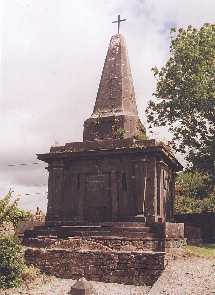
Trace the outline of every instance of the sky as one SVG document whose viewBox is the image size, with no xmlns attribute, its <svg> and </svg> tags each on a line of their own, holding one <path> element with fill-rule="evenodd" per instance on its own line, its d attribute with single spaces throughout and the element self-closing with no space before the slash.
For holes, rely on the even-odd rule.
<svg viewBox="0 0 215 295">
<path fill-rule="evenodd" d="M 4 196 L 10 188 L 14 190 L 14 197 L 20 197 L 20 207 L 34 211 L 38 205 L 44 212 L 46 210 L 48 173 L 45 168 L 46 164 L 37 160 L 36 154 L 48 152 L 50 147 L 57 144 L 62 145 L 68 142 L 82 141 L 83 123 L 92 113 L 106 52 L 111 36 L 117 32 L 117 25 L 111 23 L 120 15 L 128 20 L 121 25 L 121 33 L 125 36 L 132 70 L 139 115 L 146 127 L 145 109 L 151 97 L 156 85 L 151 68 L 155 66 L 161 67 L 168 60 L 170 40 L 170 27 L 184 27 L 191 25 L 198 27 L 207 22 L 214 22 L 215 0 L 209 0 L 77 0 L 0 0 L 0 136 L 0 196 Z M 154 133 L 155 137 L 161 139 L 169 138 L 166 130 L 160 130 Z M 19 164 L 16 166 L 8 166 L 12 164 Z"/>
</svg>

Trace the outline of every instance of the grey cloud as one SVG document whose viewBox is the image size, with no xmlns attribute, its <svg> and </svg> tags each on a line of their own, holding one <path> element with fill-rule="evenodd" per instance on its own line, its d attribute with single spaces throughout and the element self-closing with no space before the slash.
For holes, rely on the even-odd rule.
<svg viewBox="0 0 215 295">
<path fill-rule="evenodd" d="M 144 111 L 148 101 L 151 97 L 155 86 L 155 82 L 151 70 L 154 65 L 161 66 L 165 61 L 168 55 L 169 43 L 169 28 L 173 23 L 178 26 L 192 24 L 198 26 L 205 22 L 213 22 L 214 0 L 179 1 L 175 0 L 150 1 L 134 0 L 112 0 L 108 1 L 94 0 L 81 0 L 77 1 L 65 0 L 3 0 L 1 4 L 2 18 L 1 42 L 0 116 L 1 120 L 0 129 L 1 138 L 0 147 L 0 189 L 3 195 L 11 185 L 19 192 L 34 191 L 39 188 L 44 191 L 47 179 L 42 168 L 31 167 L 25 168 L 9 169 L 7 165 L 14 162 L 30 162 L 36 159 L 36 153 L 47 152 L 56 140 L 60 144 L 67 142 L 82 140 L 82 134 L 83 122 L 92 112 L 105 56 L 110 37 L 116 31 L 116 27 L 111 23 L 120 12 L 128 21 L 122 24 L 122 31 L 126 38 L 133 75 L 140 118 L 146 123 Z M 35 197 L 21 199 L 20 204 L 26 208 L 34 208 L 38 203 L 45 207 L 47 199 Z M 158 137 L 167 136 L 167 132 L 163 131 Z"/>
</svg>

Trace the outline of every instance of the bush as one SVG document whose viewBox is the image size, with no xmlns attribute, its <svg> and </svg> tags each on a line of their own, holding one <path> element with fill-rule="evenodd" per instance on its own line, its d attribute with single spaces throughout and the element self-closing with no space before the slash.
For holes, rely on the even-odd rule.
<svg viewBox="0 0 215 295">
<path fill-rule="evenodd" d="M 175 213 L 178 214 L 196 213 L 201 213 L 201 200 L 195 199 L 191 197 L 187 196 L 176 196 L 175 203 Z"/>
<path fill-rule="evenodd" d="M 26 219 L 26 218 L 30 217 L 31 213 L 22 209 L 21 209 L 17 206 L 18 200 L 12 201 L 13 196 L 12 195 L 12 191 L 10 190 L 6 196 L 4 198 L 0 199 L 0 225 L 6 222 L 7 223 L 12 223 L 15 228 L 19 222 Z"/>
<path fill-rule="evenodd" d="M 196 199 L 191 197 L 183 196 L 177 196 L 175 200 L 175 213 L 178 214 L 196 213 L 211 212 L 215 212 L 215 196 L 213 195 L 209 195 L 209 196 L 203 199 Z"/>
<path fill-rule="evenodd" d="M 178 174 L 176 181 L 176 194 L 181 196 L 185 196 L 195 198 L 203 198 L 208 196 L 212 189 L 212 185 L 210 177 L 208 175 L 198 171 L 186 171 Z"/>
<path fill-rule="evenodd" d="M 22 248 L 18 240 L 14 238 L 8 238 L 4 237 L 6 238 L 0 238 L 0 288 L 4 289 L 13 287 L 17 287 L 21 284 L 22 280 L 22 275 L 24 268 L 25 270 L 25 266 Z"/>
<path fill-rule="evenodd" d="M 215 212 L 215 195 L 211 194 L 213 195 L 211 195 L 208 197 L 202 200 L 202 212 Z"/>
<path fill-rule="evenodd" d="M 28 266 L 26 264 L 26 266 L 23 271 L 22 275 L 22 279 L 23 283 L 27 286 L 32 283 L 40 276 L 41 276 L 41 273 L 39 269 L 32 265 Z"/>
<path fill-rule="evenodd" d="M 199 171 L 195 170 L 191 171 L 192 170 L 179 173 L 176 180 L 176 189 L 175 210 L 176 214 L 196 213 L 209 212 L 215 212 L 215 188 L 212 183 L 211 179 L 208 174 L 203 173 Z"/>
</svg>

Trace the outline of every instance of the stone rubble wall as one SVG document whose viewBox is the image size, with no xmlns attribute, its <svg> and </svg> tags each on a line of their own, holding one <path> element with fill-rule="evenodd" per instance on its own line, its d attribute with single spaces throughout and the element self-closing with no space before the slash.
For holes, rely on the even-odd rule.
<svg viewBox="0 0 215 295">
<path fill-rule="evenodd" d="M 80 237 L 76 238 L 61 239 L 46 237 L 47 238 L 44 237 L 40 238 L 32 238 L 24 239 L 23 244 L 28 247 L 39 248 L 47 248 L 51 249 L 55 248 L 59 249 L 80 250 L 92 250 L 107 251 L 111 251 L 112 249 L 106 246 L 105 246 L 101 243 L 96 242 L 92 240 L 86 240 Z"/>
<path fill-rule="evenodd" d="M 32 264 L 38 267 L 43 271 L 49 274 L 62 278 L 67 278 L 76 279 L 84 276 L 86 279 L 91 280 L 115 283 L 120 283 L 138 285 L 152 285 L 158 278 L 164 269 L 166 261 L 164 252 L 146 252 L 106 251 L 77 251 L 65 249 L 44 249 L 28 248 L 25 252 L 25 259 L 28 264 Z"/>
<path fill-rule="evenodd" d="M 76 250 L 89 250 L 112 251 L 152 251 L 173 252 L 187 244 L 186 243 L 186 239 L 145 239 L 117 238 L 93 237 L 90 238 L 76 237 L 65 239 L 61 239 L 46 237 L 40 238 L 28 238 L 23 241 L 24 245 L 28 247 L 45 248 L 52 248 Z"/>
<path fill-rule="evenodd" d="M 103 245 L 112 249 L 112 250 L 119 251 L 141 251 L 145 250 L 156 251 L 162 251 L 161 248 L 162 250 L 163 241 L 158 239 L 141 239 L 133 238 L 135 239 L 123 238 L 116 238 L 112 239 L 108 238 L 99 238 L 93 237 L 91 240 L 95 242 Z"/>
</svg>

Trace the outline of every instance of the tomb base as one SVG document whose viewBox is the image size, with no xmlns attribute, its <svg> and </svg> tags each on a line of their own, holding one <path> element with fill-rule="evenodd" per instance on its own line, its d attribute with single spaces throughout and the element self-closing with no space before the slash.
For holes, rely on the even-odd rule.
<svg viewBox="0 0 215 295">
<path fill-rule="evenodd" d="M 156 281 L 164 269 L 167 261 L 177 252 L 180 247 L 186 243 L 183 234 L 183 224 L 167 223 L 156 224 L 149 226 L 143 222 L 122 222 L 107 222 L 90 224 L 78 223 L 72 225 L 46 226 L 37 227 L 33 230 L 25 232 L 23 242 L 27 249 L 25 255 L 27 263 L 32 264 L 38 267 L 43 271 L 59 277 L 77 279 L 83 277 L 92 280 L 107 282 L 140 285 L 146 284 L 151 285 Z"/>
<path fill-rule="evenodd" d="M 146 252 L 110 251 L 86 250 L 78 251 L 66 249 L 42 249 L 28 248 L 25 253 L 25 258 L 28 264 L 32 264 L 40 268 L 44 272 L 61 278 L 76 279 L 83 277 L 89 280 L 106 282 L 109 283 L 116 283 L 138 285 L 153 285 L 156 280 L 158 279 L 165 267 L 166 262 L 165 257 L 165 253 L 161 252 Z"/>
</svg>

